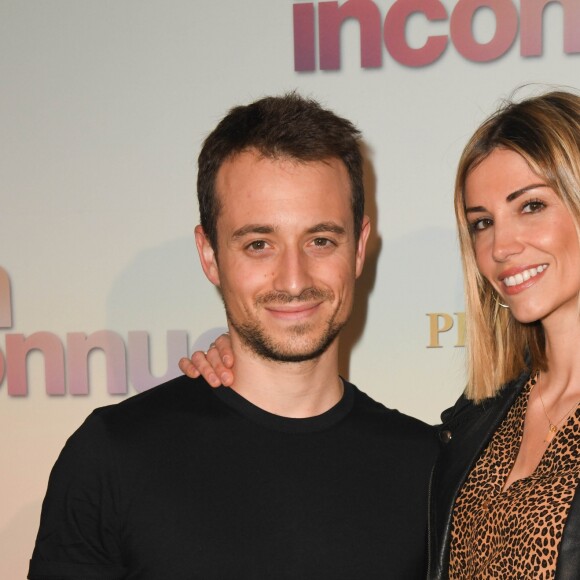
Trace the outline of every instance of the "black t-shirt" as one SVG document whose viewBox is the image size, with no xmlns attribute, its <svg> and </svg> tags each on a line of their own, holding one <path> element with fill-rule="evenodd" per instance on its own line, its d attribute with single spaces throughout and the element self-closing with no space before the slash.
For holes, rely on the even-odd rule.
<svg viewBox="0 0 580 580">
<path fill-rule="evenodd" d="M 130 579 L 214 580 L 243 579 L 357 580 L 425 578 L 427 491 L 430 470 L 438 449 L 433 429 L 422 422 L 385 408 L 346 382 L 344 396 L 338 404 L 321 416 L 292 420 L 264 412 L 228 388 L 212 389 L 201 379 L 181 377 L 120 403 L 95 410 L 67 443 L 53 469 L 43 506 L 41 524 L 29 572 L 29 579 L 97 580 Z"/>
</svg>

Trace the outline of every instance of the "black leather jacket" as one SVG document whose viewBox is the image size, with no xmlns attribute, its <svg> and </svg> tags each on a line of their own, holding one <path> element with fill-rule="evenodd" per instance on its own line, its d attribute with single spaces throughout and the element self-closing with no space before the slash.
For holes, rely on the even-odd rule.
<svg viewBox="0 0 580 580">
<path fill-rule="evenodd" d="M 441 453 L 433 469 L 430 486 L 429 517 L 429 568 L 428 579 L 433 580 L 442 580 L 448 578 L 451 521 L 453 508 L 459 491 L 472 468 L 523 387 L 529 378 L 529 371 L 525 371 L 514 381 L 505 386 L 497 396 L 477 405 L 462 396 L 454 407 L 443 413 L 440 434 L 442 445 Z M 579 485 L 571 506 L 561 543 L 557 563 L 556 580 L 580 580 L 580 496 Z"/>
</svg>

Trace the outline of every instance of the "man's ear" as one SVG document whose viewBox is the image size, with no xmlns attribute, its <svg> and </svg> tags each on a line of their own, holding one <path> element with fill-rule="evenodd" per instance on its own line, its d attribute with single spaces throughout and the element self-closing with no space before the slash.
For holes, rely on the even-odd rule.
<svg viewBox="0 0 580 580">
<path fill-rule="evenodd" d="M 215 252 L 201 225 L 195 227 L 195 239 L 198 252 L 202 268 L 206 276 L 211 283 L 218 287 L 220 286 L 219 273 Z"/>
<path fill-rule="evenodd" d="M 355 271 L 357 279 L 361 275 L 363 268 L 365 259 L 366 251 L 366 247 L 369 236 L 371 229 L 370 220 L 369 216 L 364 215 L 361 230 L 357 246 L 356 257 L 356 269 Z"/>
</svg>

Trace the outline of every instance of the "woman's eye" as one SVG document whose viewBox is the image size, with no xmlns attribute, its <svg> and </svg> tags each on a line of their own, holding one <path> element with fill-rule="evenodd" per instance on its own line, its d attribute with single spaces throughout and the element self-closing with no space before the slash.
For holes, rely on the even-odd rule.
<svg viewBox="0 0 580 580">
<path fill-rule="evenodd" d="M 522 213 L 534 213 L 538 212 L 542 210 L 546 207 L 543 201 L 535 199 L 525 202 L 522 208 Z"/>
<path fill-rule="evenodd" d="M 481 218 L 471 222 L 470 227 L 471 232 L 474 233 L 484 230 L 491 226 L 493 224 L 493 220 L 490 218 Z"/>
</svg>

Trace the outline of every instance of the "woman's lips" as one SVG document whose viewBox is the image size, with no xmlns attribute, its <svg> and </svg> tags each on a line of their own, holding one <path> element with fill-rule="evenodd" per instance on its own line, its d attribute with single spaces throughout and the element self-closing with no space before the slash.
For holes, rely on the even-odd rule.
<svg viewBox="0 0 580 580">
<path fill-rule="evenodd" d="M 517 293 L 535 284 L 548 268 L 548 264 L 536 264 L 538 265 L 516 268 L 512 268 L 503 272 L 499 278 L 503 284 L 505 291 L 505 293 L 509 295 Z"/>
</svg>

